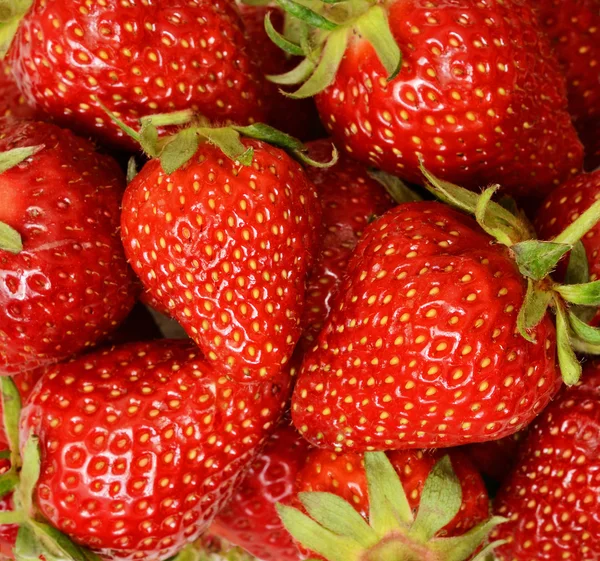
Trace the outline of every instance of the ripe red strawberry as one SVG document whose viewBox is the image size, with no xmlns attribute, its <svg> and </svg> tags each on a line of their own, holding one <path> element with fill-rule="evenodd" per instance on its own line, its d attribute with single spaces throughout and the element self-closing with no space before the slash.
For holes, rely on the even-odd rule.
<svg viewBox="0 0 600 561">
<path fill-rule="evenodd" d="M 222 368 L 223 373 L 243 381 L 269 378 L 276 375 L 289 358 L 300 335 L 300 320 L 304 302 L 304 284 L 316 245 L 319 206 L 314 189 L 301 167 L 284 152 L 260 141 L 244 140 L 242 148 L 253 148 L 252 164 L 244 167 L 224 156 L 220 149 L 206 142 L 201 144 L 193 159 L 169 175 L 164 172 L 159 159 L 148 162 L 128 187 L 123 201 L 122 236 L 129 260 L 147 290 L 186 330 L 208 359 Z"/>
<path fill-rule="evenodd" d="M 139 148 L 107 116 L 96 100 L 99 100 L 129 125 L 136 126 L 141 116 L 190 108 L 215 121 L 233 121 L 245 124 L 254 120 L 264 120 L 261 79 L 248 51 L 241 22 L 234 3 L 229 0 L 162 0 L 146 3 L 112 0 L 91 4 L 84 0 L 63 0 L 51 3 L 35 0 L 32 7 L 21 22 L 8 54 L 19 86 L 28 101 L 45 111 L 59 122 L 83 134 L 98 137 L 107 143 L 133 150 Z"/>
<path fill-rule="evenodd" d="M 2 120 L 0 124 L 0 153 L 19 148 L 42 146 L 35 154 L 0 175 L 0 221 L 10 227 L 21 244 L 11 248 L 0 246 L 0 268 L 3 280 L 0 284 L 0 374 L 13 373 L 61 360 L 91 346 L 114 330 L 128 314 L 134 304 L 136 290 L 119 237 L 119 207 L 126 180 L 114 159 L 96 152 L 91 143 L 53 125 Z"/>
<path fill-rule="evenodd" d="M 299 561 L 300 555 L 290 535 L 284 528 L 275 507 L 276 503 L 286 503 L 293 497 L 298 474 L 305 462 L 309 448 L 308 444 L 290 425 L 284 425 L 273 434 L 263 450 L 257 457 L 239 488 L 227 506 L 219 514 L 211 527 L 211 532 L 242 548 L 263 561 Z"/>
<path fill-rule="evenodd" d="M 35 110 L 30 107 L 26 104 L 25 99 L 18 89 L 14 81 L 10 67 L 0 59 L 0 117 L 12 117 L 20 119 L 33 119 L 37 116 Z"/>
<path fill-rule="evenodd" d="M 292 68 L 299 61 L 295 58 L 287 59 L 280 50 L 270 39 L 266 33 L 264 23 L 265 17 L 268 13 L 275 28 L 281 32 L 284 26 L 284 12 L 276 6 L 257 6 L 243 4 L 239 6 L 253 60 L 257 62 L 263 75 L 275 75 L 283 73 Z M 276 128 L 302 140 L 311 140 L 325 135 L 313 99 L 295 100 L 285 96 L 279 91 L 281 87 L 271 82 L 265 82 L 265 100 L 264 105 L 267 112 L 267 121 Z M 328 158 L 331 151 L 324 156 Z"/>
<path fill-rule="evenodd" d="M 510 520 L 496 530 L 495 537 L 509 541 L 495 552 L 499 561 L 555 561 L 559 560 L 586 561 L 600 558 L 600 446 L 600 361 L 586 363 L 581 384 L 564 390 L 533 424 L 523 445 L 517 466 L 500 491 L 495 504 L 495 510 Z"/>
<path fill-rule="evenodd" d="M 166 341 L 132 344 L 92 354 L 49 368 L 38 383 L 22 411 L 21 431 L 22 443 L 31 434 L 38 435 L 42 469 L 33 494 L 35 508 L 52 526 L 64 532 L 76 543 L 90 548 L 105 559 L 132 559 L 161 560 L 170 557 L 205 531 L 218 511 L 223 507 L 262 443 L 274 426 L 287 400 L 290 376 L 284 372 L 270 382 L 243 385 L 234 383 L 200 357 L 195 347 L 185 341 Z M 29 460 L 30 440 L 22 448 L 24 466 Z M 20 530 L 36 523 L 27 517 Z"/>
<path fill-rule="evenodd" d="M 579 0 L 575 2 L 567 0 L 538 0 L 533 3 L 539 14 L 540 22 L 551 40 L 566 79 L 569 108 L 574 124 L 585 147 L 587 156 L 593 155 L 600 123 L 600 43 L 598 39 L 598 30 L 600 26 L 600 0 Z"/>
<path fill-rule="evenodd" d="M 341 155 L 338 163 L 329 168 L 310 167 L 305 171 L 316 187 L 322 206 L 322 229 L 323 233 L 322 250 L 307 282 L 306 303 L 303 321 L 305 328 L 298 348 L 304 351 L 313 345 L 316 337 L 321 330 L 325 319 L 330 311 L 333 298 L 343 278 L 351 255 L 369 221 L 391 208 L 394 204 L 381 184 L 370 176 L 365 166 L 352 160 L 345 155 Z M 325 139 L 307 144 L 311 154 L 317 160 L 325 161 L 331 151 L 330 142 Z"/>
<path fill-rule="evenodd" d="M 502 482 L 510 473 L 516 462 L 519 447 L 527 431 L 522 431 L 501 439 L 469 445 L 463 448 L 464 452 L 475 466 L 479 472 L 489 477 L 497 482 Z"/>
<path fill-rule="evenodd" d="M 298 96 L 317 95 L 316 100 L 321 119 L 335 140 L 355 158 L 412 182 L 420 182 L 419 157 L 435 175 L 473 189 L 497 182 L 511 195 L 535 199 L 582 169 L 582 148 L 569 118 L 564 80 L 549 43 L 530 4 L 521 0 L 463 0 L 459 2 L 452 0 L 397 0 L 383 3 L 366 3 L 353 10 L 344 5 L 316 2 L 310 5 L 326 18 L 318 21 L 321 45 L 328 30 L 324 51 L 314 48 L 309 57 L 319 60 L 318 68 L 298 92 Z"/>
<path fill-rule="evenodd" d="M 561 384 L 555 361 L 555 329 L 548 314 L 534 329 L 536 344 L 525 340 L 517 331 L 517 318 L 525 293 L 525 283 L 506 246 L 492 244 L 492 239 L 470 218 L 437 202 L 401 204 L 370 225 L 355 251 L 331 313 L 313 349 L 306 354 L 295 390 L 292 409 L 294 424 L 309 441 L 318 446 L 359 451 L 443 447 L 502 438 L 523 428 L 546 406 Z"/>
</svg>

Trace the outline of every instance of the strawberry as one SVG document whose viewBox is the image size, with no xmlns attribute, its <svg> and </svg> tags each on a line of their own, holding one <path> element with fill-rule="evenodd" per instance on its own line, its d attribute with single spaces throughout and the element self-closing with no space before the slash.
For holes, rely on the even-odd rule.
<svg viewBox="0 0 600 561">
<path fill-rule="evenodd" d="M 495 552 L 499 561 L 550 561 L 561 560 L 586 561 L 600 558 L 600 478 L 600 440 L 600 361 L 586 363 L 581 384 L 564 390 L 533 424 L 523 445 L 516 467 L 496 497 L 495 510 L 508 518 L 508 522 L 497 529 L 495 537 L 508 541 Z"/>
<path fill-rule="evenodd" d="M 20 516 L 24 542 L 31 539 L 32 529 L 51 538 L 59 529 L 80 546 L 88 547 L 105 559 L 130 559 L 163 560 L 176 553 L 207 529 L 215 515 L 228 499 L 278 418 L 287 400 L 289 376 L 284 372 L 271 382 L 241 385 L 230 382 L 219 369 L 212 369 L 189 342 L 166 341 L 131 344 L 91 354 L 47 369 L 23 408 L 21 419 L 23 478 L 16 492 L 19 508 L 13 516 Z M 25 476 L 38 461 L 40 473 L 36 482 L 27 481 Z M 32 499 L 38 513 L 52 526 L 42 525 L 29 505 Z M 46 541 L 37 543 L 28 546 L 43 548 Z M 26 490 L 33 485 L 33 496 L 29 497 Z"/>
<path fill-rule="evenodd" d="M 519 446 L 526 434 L 525 430 L 501 439 L 469 445 L 463 448 L 464 452 L 475 466 L 479 472 L 497 482 L 502 482 L 508 475 L 516 463 Z"/>
<path fill-rule="evenodd" d="M 0 264 L 3 280 L 0 286 L 0 374 L 13 373 L 61 360 L 91 346 L 114 330 L 134 306 L 136 290 L 119 237 L 119 209 L 125 178 L 113 158 L 95 152 L 91 143 L 53 125 L 2 120 L 0 124 L 0 157 L 7 162 L 12 156 L 13 167 L 0 174 L 0 220 L 2 232 L 10 237 L 0 241 Z"/>
<path fill-rule="evenodd" d="M 240 10 L 253 60 L 257 62 L 263 74 L 272 75 L 283 73 L 291 68 L 297 60 L 285 58 L 279 49 L 270 39 L 265 31 L 264 20 L 268 13 L 276 30 L 282 31 L 284 26 L 284 12 L 276 6 L 259 6 L 240 4 Z M 268 122 L 273 126 L 303 140 L 308 140 L 321 137 L 325 134 L 318 115 L 313 99 L 294 100 L 281 94 L 278 86 L 266 80 L 265 87 L 265 108 L 268 112 L 267 117 Z"/>
<path fill-rule="evenodd" d="M 311 556 L 330 561 L 346 561 L 396 559 L 416 560 L 461 561 L 471 558 L 472 552 L 480 547 L 490 529 L 502 521 L 501 517 L 487 521 L 489 509 L 487 494 L 482 478 L 459 450 L 446 455 L 440 452 L 410 451 L 390 452 L 387 456 L 381 452 L 361 454 L 348 453 L 340 455 L 316 449 L 309 454 L 298 477 L 296 502 L 299 510 L 280 504 L 278 508 L 285 526 Z M 497 544 L 486 546 L 487 553 Z M 311 517 L 301 514 L 302 509 Z"/>
<path fill-rule="evenodd" d="M 393 203 L 381 184 L 370 175 L 365 167 L 342 154 L 337 164 L 329 168 L 307 167 L 307 174 L 316 187 L 322 206 L 322 229 L 323 233 L 322 250 L 307 282 L 306 303 L 303 322 L 306 327 L 298 347 L 302 350 L 307 350 L 313 343 L 331 309 L 331 302 L 344 275 L 351 255 L 369 221 L 392 207 Z M 307 144 L 311 155 L 319 160 L 325 160 L 330 150 L 330 144 L 326 139 Z"/>
<path fill-rule="evenodd" d="M 178 134 L 177 138 L 190 144 L 170 151 L 168 144 L 163 157 L 149 161 L 127 188 L 123 202 L 122 238 L 129 261 L 150 295 L 178 321 L 210 361 L 220 366 L 223 372 L 239 381 L 267 379 L 277 374 L 290 357 L 301 331 L 300 320 L 304 304 L 304 283 L 316 248 L 319 205 L 314 188 L 299 165 L 280 149 L 255 139 L 241 141 L 233 129 L 192 128 Z M 232 141 L 238 154 L 227 159 L 221 149 L 228 150 Z M 184 152 L 187 162 L 170 162 L 169 157 L 179 158 Z M 251 128 L 252 134 L 265 128 Z"/>
<path fill-rule="evenodd" d="M 33 119 L 37 116 L 35 110 L 31 108 L 27 105 L 23 96 L 18 89 L 14 81 L 10 67 L 0 59 L 0 117 L 12 117 L 20 119 Z"/>
<path fill-rule="evenodd" d="M 289 501 L 293 496 L 298 474 L 305 462 L 309 445 L 290 425 L 284 425 L 271 436 L 264 449 L 257 457 L 239 488 L 225 509 L 220 512 L 210 529 L 212 533 L 242 548 L 263 561 L 300 561 L 299 553 L 291 537 L 283 527 L 275 508 L 276 503 Z"/>
<path fill-rule="evenodd" d="M 566 79 L 569 108 L 574 124 L 585 147 L 587 156 L 593 155 L 593 148 L 596 144 L 597 131 L 600 126 L 600 46 L 597 35 L 600 24 L 600 0 L 579 0 L 575 2 L 567 0 L 538 0 L 533 4 L 538 11 L 541 24 L 550 38 Z"/>
<path fill-rule="evenodd" d="M 261 80 L 249 54 L 240 19 L 234 4 L 229 0 L 161 0 L 150 3 L 110 0 L 91 4 L 85 0 L 65 0 L 49 3 L 44 0 L 34 0 L 28 13 L 23 17 L 8 54 L 18 84 L 27 101 L 44 110 L 57 121 L 85 135 L 95 136 L 104 142 L 130 150 L 139 148 L 104 113 L 99 101 L 132 126 L 144 115 L 190 108 L 215 121 L 235 121 L 243 124 L 263 119 Z"/>
<path fill-rule="evenodd" d="M 275 39 L 292 53 L 302 49 L 308 57 L 294 72 L 274 79 L 280 83 L 303 82 L 295 97 L 315 96 L 321 119 L 336 142 L 355 158 L 411 182 L 420 182 L 419 159 L 435 174 L 473 189 L 491 183 L 499 183 L 507 193 L 526 199 L 538 197 L 581 170 L 583 150 L 568 115 L 565 85 L 548 40 L 540 28 L 530 3 L 519 0 L 464 0 L 402 1 L 349 3 L 311 2 L 312 11 L 293 0 L 282 0 L 280 4 L 311 28 L 308 42 L 290 45 L 288 39 Z"/>
<path fill-rule="evenodd" d="M 368 226 L 355 251 L 330 313 L 314 346 L 305 356 L 293 396 L 292 413 L 294 425 L 313 445 L 338 450 L 356 451 L 443 447 L 500 439 L 524 428 L 548 403 L 561 385 L 556 355 L 564 378 L 570 385 L 577 381 L 581 369 L 570 346 L 577 328 L 577 337 L 597 337 L 596 333 L 586 335 L 565 302 L 579 303 L 590 294 L 588 305 L 599 305 L 594 283 L 571 286 L 553 285 L 546 277 L 555 264 L 600 217 L 600 202 L 591 207 L 569 231 L 546 243 L 534 241 L 526 223 L 496 203 L 486 206 L 495 188 L 479 196 L 440 180 L 424 169 L 431 191 L 465 210 L 477 212 L 478 222 L 438 202 L 402 203 Z M 550 304 L 557 313 L 557 331 L 547 310 Z"/>
</svg>

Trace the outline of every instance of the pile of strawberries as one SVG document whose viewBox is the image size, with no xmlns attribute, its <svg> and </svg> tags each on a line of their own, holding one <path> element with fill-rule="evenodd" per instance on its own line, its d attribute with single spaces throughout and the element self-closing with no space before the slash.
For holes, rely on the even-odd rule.
<svg viewBox="0 0 600 561">
<path fill-rule="evenodd" d="M 600 214 L 600 128 L 600 0 L 71 0 L 0 0 L 0 558 L 21 561 L 202 561 L 225 559 L 232 561 L 600 561 L 600 357 Z M 185 335 L 168 339 L 174 325 Z"/>
</svg>

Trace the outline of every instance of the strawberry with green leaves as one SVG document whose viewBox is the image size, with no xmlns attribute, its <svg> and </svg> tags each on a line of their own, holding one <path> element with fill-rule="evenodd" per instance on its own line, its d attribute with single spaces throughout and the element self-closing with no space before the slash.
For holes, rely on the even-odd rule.
<svg viewBox="0 0 600 561">
<path fill-rule="evenodd" d="M 149 294 L 178 321 L 210 361 L 239 382 L 272 378 L 286 365 L 301 334 L 300 322 L 304 306 L 305 281 L 317 247 L 320 210 L 314 187 L 299 164 L 283 150 L 264 141 L 278 142 L 300 158 L 307 160 L 298 141 L 264 125 L 246 127 L 212 128 L 197 122 L 171 139 L 156 140 L 156 133 L 151 120 L 144 120 L 140 135 L 131 132 L 154 159 L 148 162 L 128 186 L 123 201 L 122 238 L 129 261 Z M 159 122 L 174 116 L 157 116 Z"/>
<path fill-rule="evenodd" d="M 586 561 L 600 558 L 600 439 L 600 362 L 594 361 L 586 364 L 581 382 L 572 388 L 565 388 L 559 396 L 540 416 L 531 427 L 521 450 L 517 464 L 495 499 L 495 511 L 509 520 L 493 532 L 494 538 L 506 540 L 506 544 L 496 550 L 497 561 Z"/>
<path fill-rule="evenodd" d="M 13 67 L 17 83 L 27 102 L 44 111 L 58 122 L 83 134 L 93 136 L 107 144 L 135 151 L 139 147 L 107 117 L 100 105 L 104 104 L 133 127 L 143 115 L 190 109 L 218 122 L 235 122 L 243 124 L 264 120 L 265 111 L 262 105 L 262 79 L 249 51 L 237 9 L 231 0 L 163 0 L 149 3 L 115 0 L 90 3 L 84 0 L 65 0 L 49 3 L 43 0 L 25 0 L 8 5 L 13 9 L 13 20 L 5 24 L 0 51 L 10 45 L 8 59 Z M 11 44 L 9 30 L 15 34 Z"/>
<path fill-rule="evenodd" d="M 0 123 L 0 268 L 2 279 L 0 286 L 0 375 L 27 370 L 64 359 L 92 346 L 115 330 L 134 305 L 137 290 L 133 274 L 128 266 L 119 235 L 120 204 L 125 184 L 125 178 L 117 163 L 110 157 L 96 152 L 91 143 L 53 125 L 2 119 Z"/>
<path fill-rule="evenodd" d="M 130 560 L 143 558 L 149 561 L 168 559 L 202 534 L 229 497 L 276 423 L 288 399 L 289 376 L 285 371 L 268 383 L 235 384 L 218 368 L 213 368 L 190 342 L 165 340 L 160 342 L 137 343 L 97 352 L 48 368 L 23 407 L 20 426 L 21 456 L 14 459 L 21 464 L 20 480 L 14 491 L 15 510 L 0 514 L 0 522 L 20 524 L 15 549 L 16 558 L 43 556 L 78 561 L 85 559 Z M 13 407 L 11 443 L 17 442 L 17 412 Z"/>
<path fill-rule="evenodd" d="M 460 0 L 392 0 L 380 3 L 374 0 L 315 1 L 306 6 L 293 0 L 279 0 L 278 4 L 303 23 L 298 31 L 284 38 L 271 29 L 271 37 L 286 51 L 307 56 L 293 71 L 273 79 L 281 85 L 302 84 L 294 95 L 301 98 L 315 95 L 321 119 L 339 146 L 357 159 L 412 182 L 420 182 L 419 157 L 434 174 L 472 189 L 492 182 L 501 184 L 506 192 L 525 199 L 538 197 L 581 170 L 582 148 L 568 114 L 564 80 L 550 46 L 529 3 L 518 0 Z"/>
<path fill-rule="evenodd" d="M 447 455 L 414 451 L 385 454 L 380 452 L 338 455 L 324 450 L 311 451 L 298 478 L 296 503 L 299 509 L 279 504 L 278 509 L 286 528 L 312 556 L 329 561 L 372 561 L 393 560 L 414 561 L 467 561 L 478 550 L 477 561 L 483 560 L 498 543 L 486 544 L 488 532 L 504 520 L 499 517 L 488 519 L 489 509 L 485 487 L 478 473 L 459 451 Z"/>
<path fill-rule="evenodd" d="M 600 304 L 597 282 L 555 286 L 547 276 L 557 263 L 600 218 L 600 202 L 595 203 L 577 221 L 550 242 L 537 242 L 525 221 L 491 200 L 495 187 L 479 195 L 438 179 L 423 168 L 430 190 L 446 202 L 476 215 L 477 221 L 439 202 L 402 203 L 371 224 L 356 248 L 330 314 L 312 349 L 305 356 L 293 395 L 292 413 L 295 426 L 315 446 L 347 451 L 359 451 L 443 447 L 498 439 L 519 431 L 533 420 L 558 391 L 561 382 L 557 359 L 565 382 L 574 384 L 582 371 L 571 346 L 577 342 L 594 340 L 599 333 L 581 321 L 566 303 L 595 307 Z M 557 314 L 556 330 L 549 313 L 551 309 Z"/>
</svg>

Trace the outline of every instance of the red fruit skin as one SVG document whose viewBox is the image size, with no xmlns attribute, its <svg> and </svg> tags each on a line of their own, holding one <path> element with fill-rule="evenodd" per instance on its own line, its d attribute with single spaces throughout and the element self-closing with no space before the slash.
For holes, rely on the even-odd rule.
<svg viewBox="0 0 600 561">
<path fill-rule="evenodd" d="M 263 75 L 275 75 L 282 74 L 290 70 L 301 61 L 296 57 L 286 57 L 285 53 L 274 44 L 266 33 L 264 23 L 267 13 L 271 14 L 271 20 L 276 30 L 283 33 L 284 21 L 283 11 L 276 6 L 254 6 L 242 4 L 239 6 L 253 60 L 257 62 Z M 267 120 L 272 126 L 304 141 L 315 139 L 326 135 L 321 124 L 314 100 L 310 98 L 301 100 L 295 100 L 280 93 L 281 86 L 265 79 L 264 87 L 265 93 L 265 101 L 264 105 L 267 112 Z M 331 151 L 325 155 L 325 161 L 331 158 Z"/>
<path fill-rule="evenodd" d="M 0 375 L 12 374 L 61 360 L 90 347 L 115 329 L 133 307 L 137 290 L 119 238 L 120 203 L 126 180 L 116 162 L 108 156 L 97 153 L 90 142 L 56 126 L 42 123 L 21 122 L 0 120 L 0 152 L 19 147 L 43 145 L 45 149 L 0 176 L 0 220 L 17 230 L 22 235 L 23 251 L 16 255 L 0 249 Z"/>
<path fill-rule="evenodd" d="M 519 447 L 521 443 L 526 435 L 526 431 L 522 431 L 501 439 L 469 445 L 462 449 L 480 473 L 484 474 L 497 482 L 503 482 L 507 477 L 516 463 Z"/>
<path fill-rule="evenodd" d="M 561 382 L 555 359 L 555 330 L 549 315 L 537 326 L 535 336 L 538 344 L 528 343 L 516 330 L 517 315 L 524 299 L 524 282 L 506 248 L 492 242 L 474 220 L 437 202 L 400 204 L 370 225 L 356 248 L 332 310 L 314 346 L 305 356 L 293 396 L 292 411 L 294 425 L 313 445 L 338 450 L 358 451 L 442 447 L 499 439 L 523 428 L 542 410 L 557 391 Z"/>
<path fill-rule="evenodd" d="M 113 123 L 96 101 L 100 101 L 129 125 L 138 130 L 141 116 L 191 108 L 211 120 L 222 122 L 234 121 L 243 124 L 264 119 L 261 80 L 248 52 L 241 22 L 234 3 L 228 0 L 160 0 L 149 3 L 123 3 L 119 0 L 90 4 L 83 0 L 67 0 L 51 3 L 37 0 L 21 23 L 7 58 L 13 66 L 17 83 L 28 102 L 44 110 L 58 122 L 83 134 L 97 137 L 107 144 L 134 151 L 140 147 Z"/>
<path fill-rule="evenodd" d="M 563 72 L 566 78 L 569 108 L 574 124 L 585 147 L 587 156 L 593 155 L 597 143 L 596 139 L 600 125 L 600 44 L 597 33 L 600 26 L 600 0 L 536 0 L 533 4 L 538 11 L 541 24 L 550 38 Z"/>
<path fill-rule="evenodd" d="M 440 451 L 405 450 L 388 453 L 388 457 L 399 476 L 411 508 L 417 510 L 425 481 L 436 462 L 446 454 L 450 456 L 452 466 L 460 482 L 463 494 L 463 501 L 459 512 L 453 520 L 436 535 L 441 536 L 459 536 L 489 517 L 489 504 L 486 488 L 480 475 L 464 454 L 458 450 Z M 364 469 L 362 454 L 346 453 L 338 454 L 324 450 L 315 449 L 309 453 L 304 467 L 299 474 L 296 489 L 297 493 L 314 491 L 334 493 L 350 503 L 368 521 L 369 507 L 366 476 Z"/>
<path fill-rule="evenodd" d="M 10 524 L 0 525 L 0 559 L 14 559 L 13 551 L 18 531 L 18 526 Z M 41 369 L 17 374 L 12 378 L 19 392 L 22 401 L 25 401 L 42 373 Z M 12 492 L 0 498 L 0 512 L 9 511 L 13 509 Z M 1 421 L 0 440 L 0 450 L 10 450 L 10 447 L 3 423 Z M 10 468 L 10 461 L 7 459 L 0 459 L 0 474 L 6 473 Z M 0 419 L 3 419 L 3 407 L 1 399 L 0 402 Z"/>
<path fill-rule="evenodd" d="M 180 341 L 164 340 L 159 342 L 132 344 L 85 356 L 48 369 L 32 393 L 22 415 L 22 442 L 30 432 L 39 436 L 42 453 L 41 475 L 34 493 L 34 499 L 42 515 L 54 526 L 65 532 L 76 542 L 91 548 L 105 559 L 146 559 L 150 561 L 167 559 L 207 529 L 216 513 L 222 508 L 275 424 L 287 400 L 290 377 L 285 372 L 271 382 L 240 385 L 229 381 L 219 369 L 214 369 L 202 359 L 194 345 Z"/>
<path fill-rule="evenodd" d="M 304 304 L 304 284 L 316 249 L 320 211 L 315 189 L 300 166 L 281 150 L 258 141 L 244 140 L 245 145 L 254 148 L 254 164 L 247 167 L 239 166 L 224 156 L 218 148 L 208 144 L 203 145 L 191 161 L 170 176 L 164 173 L 158 160 L 150 161 L 129 185 L 123 201 L 122 234 L 125 249 L 131 264 L 147 290 L 183 327 L 208 359 L 222 368 L 223 373 L 242 381 L 266 379 L 276 375 L 289 359 L 301 332 L 300 320 Z"/>
<path fill-rule="evenodd" d="M 592 361 L 585 364 L 582 380 L 578 386 L 563 389 L 560 395 L 540 416 L 531 427 L 521 449 L 517 466 L 500 490 L 495 502 L 495 511 L 510 520 L 494 529 L 492 539 L 505 539 L 509 542 L 494 551 L 498 561 L 557 561 L 561 560 L 594 561 L 600 557 L 600 361 Z"/>
<path fill-rule="evenodd" d="M 329 168 L 307 167 L 306 173 L 316 187 L 322 207 L 322 249 L 307 281 L 306 304 L 303 318 L 304 332 L 296 350 L 303 352 L 312 347 L 331 309 L 333 299 L 345 274 L 349 260 L 365 228 L 373 218 L 379 216 L 395 205 L 381 184 L 369 175 L 366 167 L 342 153 L 337 164 Z M 311 157 L 319 161 L 327 161 L 331 154 L 331 140 L 324 139 L 306 144 Z"/>
<path fill-rule="evenodd" d="M 35 119 L 36 113 L 34 109 L 27 105 L 23 96 L 15 84 L 10 67 L 2 60 L 0 60 L 0 117 L 12 117 L 16 119 Z"/>
<path fill-rule="evenodd" d="M 403 65 L 398 77 L 388 84 L 386 73 L 369 43 L 354 34 L 333 84 L 317 96 L 317 106 L 323 122 L 338 144 L 355 158 L 412 182 L 423 183 L 418 157 L 422 157 L 425 167 L 438 176 L 468 188 L 479 189 L 490 183 L 499 183 L 506 193 L 519 198 L 536 198 L 552 189 L 582 168 L 582 148 L 568 115 L 565 85 L 547 38 L 542 33 L 530 4 L 522 0 L 506 0 L 501 3 L 494 0 L 398 0 L 387 3 L 391 30 L 403 53 Z"/>
<path fill-rule="evenodd" d="M 271 437 L 248 471 L 247 475 L 232 499 L 216 518 L 211 528 L 211 532 L 233 544 L 239 546 L 262 561 L 298 561 L 302 558 L 291 536 L 285 529 L 275 508 L 276 503 L 288 503 L 293 496 L 298 474 L 305 462 L 310 446 L 291 425 L 283 425 Z"/>
</svg>

